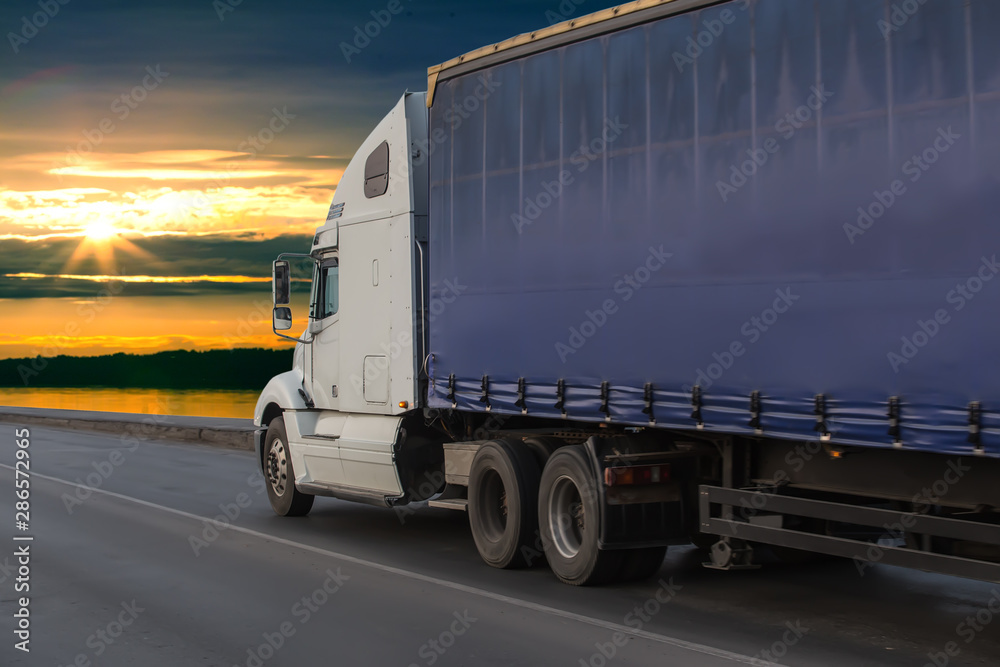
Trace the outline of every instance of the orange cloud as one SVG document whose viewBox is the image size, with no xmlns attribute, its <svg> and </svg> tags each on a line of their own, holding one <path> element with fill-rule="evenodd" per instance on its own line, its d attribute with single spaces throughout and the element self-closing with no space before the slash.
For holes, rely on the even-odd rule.
<svg viewBox="0 0 1000 667">
<path fill-rule="evenodd" d="M 244 348 L 287 348 L 291 344 L 271 334 L 253 334 L 241 337 L 236 341 L 230 337 L 219 335 L 198 336 L 177 334 L 173 335 L 138 336 L 22 336 L 0 335 L 0 359 L 22 356 L 19 350 L 28 349 L 43 351 L 47 357 L 57 355 L 89 356 L 122 352 L 142 354 L 181 349 L 192 349 L 196 350 Z"/>
<path fill-rule="evenodd" d="M 12 274 L 3 274 L 3 277 L 12 278 L 54 278 L 100 282 L 151 283 L 192 283 L 201 282 L 224 283 L 266 283 L 272 280 L 266 277 L 202 275 L 198 276 L 157 276 L 135 275 L 87 275 L 61 274 L 51 275 L 35 273 L 14 273 Z"/>
<path fill-rule="evenodd" d="M 284 348 L 291 344 L 273 334 L 271 327 L 271 296 L 265 291 L 260 294 L 241 294 L 224 296 L 184 297 L 112 297 L 88 299 L 52 298 L 0 300 L 0 321 L 18 319 L 23 325 L 16 331 L 0 332 L 0 358 L 69 355 L 89 356 L 119 352 L 148 353 L 178 349 L 225 349 L 249 347 Z M 300 331 L 306 323 L 308 296 L 293 294 L 296 331 Z"/>
<path fill-rule="evenodd" d="M 83 158 L 56 153 L 39 153 L 16 158 L 18 168 L 82 182 L 65 188 L 22 191 L 0 190 L 0 238 L 32 238 L 56 234 L 86 236 L 89 230 L 108 228 L 115 234 L 196 234 L 249 232 L 267 235 L 310 233 L 323 222 L 334 190 L 344 170 L 328 167 L 333 158 L 315 157 L 259 156 L 250 161 L 244 153 L 214 150 L 173 150 L 136 153 L 113 153 L 91 154 Z"/>
</svg>

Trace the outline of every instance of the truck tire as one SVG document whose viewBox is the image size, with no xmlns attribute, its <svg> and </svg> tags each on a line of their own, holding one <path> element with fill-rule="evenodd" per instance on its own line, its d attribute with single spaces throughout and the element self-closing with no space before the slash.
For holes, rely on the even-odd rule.
<svg viewBox="0 0 1000 667">
<path fill-rule="evenodd" d="M 483 560 L 493 567 L 508 569 L 524 567 L 529 564 L 526 557 L 527 547 L 534 544 L 537 531 L 537 509 L 540 468 L 530 451 L 519 442 L 497 440 L 486 443 L 477 452 L 470 469 L 468 492 L 468 510 L 471 530 L 478 550 Z"/>
<path fill-rule="evenodd" d="M 546 558 L 554 574 L 565 583 L 579 586 L 606 583 L 620 577 L 623 555 L 621 551 L 603 551 L 598 548 L 600 509 L 593 476 L 586 454 L 581 446 L 568 446 L 560 449 L 551 456 L 542 473 L 539 495 L 539 525 Z"/>
<path fill-rule="evenodd" d="M 666 546 L 650 547 L 627 550 L 623 552 L 623 562 L 621 568 L 620 582 L 633 582 L 647 580 L 659 571 L 665 558 L 667 550 Z"/>
<path fill-rule="evenodd" d="M 539 470 L 544 469 L 545 464 L 552 454 L 566 444 L 561 439 L 552 437 L 545 437 L 534 436 L 528 437 L 523 440 L 525 446 L 529 449 L 536 459 L 539 465 Z"/>
<path fill-rule="evenodd" d="M 295 477 L 288 448 L 288 440 L 282 416 L 273 419 L 265 434 L 263 461 L 264 476 L 267 482 L 267 495 L 273 510 L 280 516 L 305 516 L 312 508 L 315 496 L 300 492 L 295 486 L 294 481 Z"/>
</svg>

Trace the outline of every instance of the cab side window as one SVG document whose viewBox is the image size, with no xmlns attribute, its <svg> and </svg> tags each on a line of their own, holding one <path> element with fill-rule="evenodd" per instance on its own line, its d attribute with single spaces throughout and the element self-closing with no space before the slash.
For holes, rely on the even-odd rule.
<svg viewBox="0 0 1000 667">
<path fill-rule="evenodd" d="M 365 168 L 364 193 L 367 199 L 377 197 L 386 193 L 388 183 L 389 161 L 389 146 L 387 142 L 382 142 L 369 156 L 366 161 Z"/>
<path fill-rule="evenodd" d="M 337 314 L 339 307 L 339 265 L 337 260 L 327 260 L 320 265 L 313 283 L 312 310 L 311 315 L 313 319 L 320 320 Z"/>
</svg>

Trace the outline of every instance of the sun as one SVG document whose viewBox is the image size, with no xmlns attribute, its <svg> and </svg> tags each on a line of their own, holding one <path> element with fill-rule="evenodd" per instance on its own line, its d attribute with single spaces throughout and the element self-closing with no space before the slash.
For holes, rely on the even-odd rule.
<svg viewBox="0 0 1000 667">
<path fill-rule="evenodd" d="M 118 230 L 110 223 L 106 221 L 96 221 L 87 225 L 84 229 L 84 234 L 87 240 L 98 242 L 102 242 L 107 241 L 118 235 Z"/>
<path fill-rule="evenodd" d="M 155 257 L 126 238 L 127 233 L 110 222 L 101 220 L 88 223 L 82 228 L 83 238 L 63 267 L 62 273 L 72 273 L 80 263 L 92 257 L 98 270 L 104 275 L 112 275 L 118 268 L 115 258 L 115 250 L 120 250 L 136 259 L 147 263 L 155 261 Z"/>
</svg>

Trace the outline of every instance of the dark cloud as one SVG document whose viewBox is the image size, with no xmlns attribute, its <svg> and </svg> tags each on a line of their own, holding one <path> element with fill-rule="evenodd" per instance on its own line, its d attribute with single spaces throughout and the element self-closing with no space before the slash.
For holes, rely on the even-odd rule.
<svg viewBox="0 0 1000 667">
<path fill-rule="evenodd" d="M 220 235 L 195 237 L 183 236 L 163 236 L 132 240 L 134 244 L 154 257 L 152 261 L 141 259 L 120 250 L 115 251 L 115 265 L 122 275 L 177 276 L 236 276 L 269 277 L 273 260 L 280 252 L 309 252 L 312 236 L 287 235 L 261 240 Z M 71 269 L 66 268 L 70 257 L 82 240 L 78 238 L 53 238 L 40 241 L 27 241 L 16 239 L 0 240 L 0 274 L 32 273 L 55 276 L 69 272 L 75 275 L 101 275 L 106 273 L 92 255 Z M 0 278 L 0 298 L 22 298 L 34 296 L 75 296 L 95 293 L 99 288 L 87 281 L 30 278 L 26 279 Z M 198 293 L 191 284 L 156 284 L 146 286 L 141 295 Z M 213 292 L 229 290 L 243 291 L 254 286 L 214 283 L 197 283 L 198 288 Z"/>
<path fill-rule="evenodd" d="M 0 278 L 0 299 L 22 299 L 71 297 L 81 299 L 99 299 L 113 292 L 116 296 L 139 297 L 157 296 L 176 296 L 199 297 L 232 294 L 258 294 L 268 298 L 270 294 L 270 285 L 265 283 L 222 283 L 200 282 L 177 284 L 139 283 L 112 283 L 56 278 Z"/>
<path fill-rule="evenodd" d="M 6 37 L 0 45 L 0 88 L 45 70 L 69 67 L 68 71 L 0 100 L 6 127 L 0 131 L 0 152 L 58 150 L 111 113 L 113 100 L 142 82 L 146 67 L 159 64 L 170 75 L 107 139 L 110 148 L 121 151 L 190 148 L 233 149 L 245 135 L 263 126 L 275 105 L 297 114 L 296 122 L 271 150 L 288 155 L 349 155 L 404 90 L 426 90 L 426 68 L 468 51 L 548 24 L 545 12 L 558 10 L 558 0 L 534 0 L 478 2 L 401 0 L 404 9 L 348 64 L 339 45 L 355 41 L 355 29 L 373 20 L 371 12 L 384 12 L 389 0 L 350 2 L 244 0 L 221 21 L 210 0 L 135 2 L 75 0 L 67 4 L 15 55 Z M 37 0 L 12 0 L 0 6 L 0 35 L 20 31 L 23 17 L 38 12 Z M 599 10 L 608 3 L 582 2 L 577 13 Z"/>
</svg>

